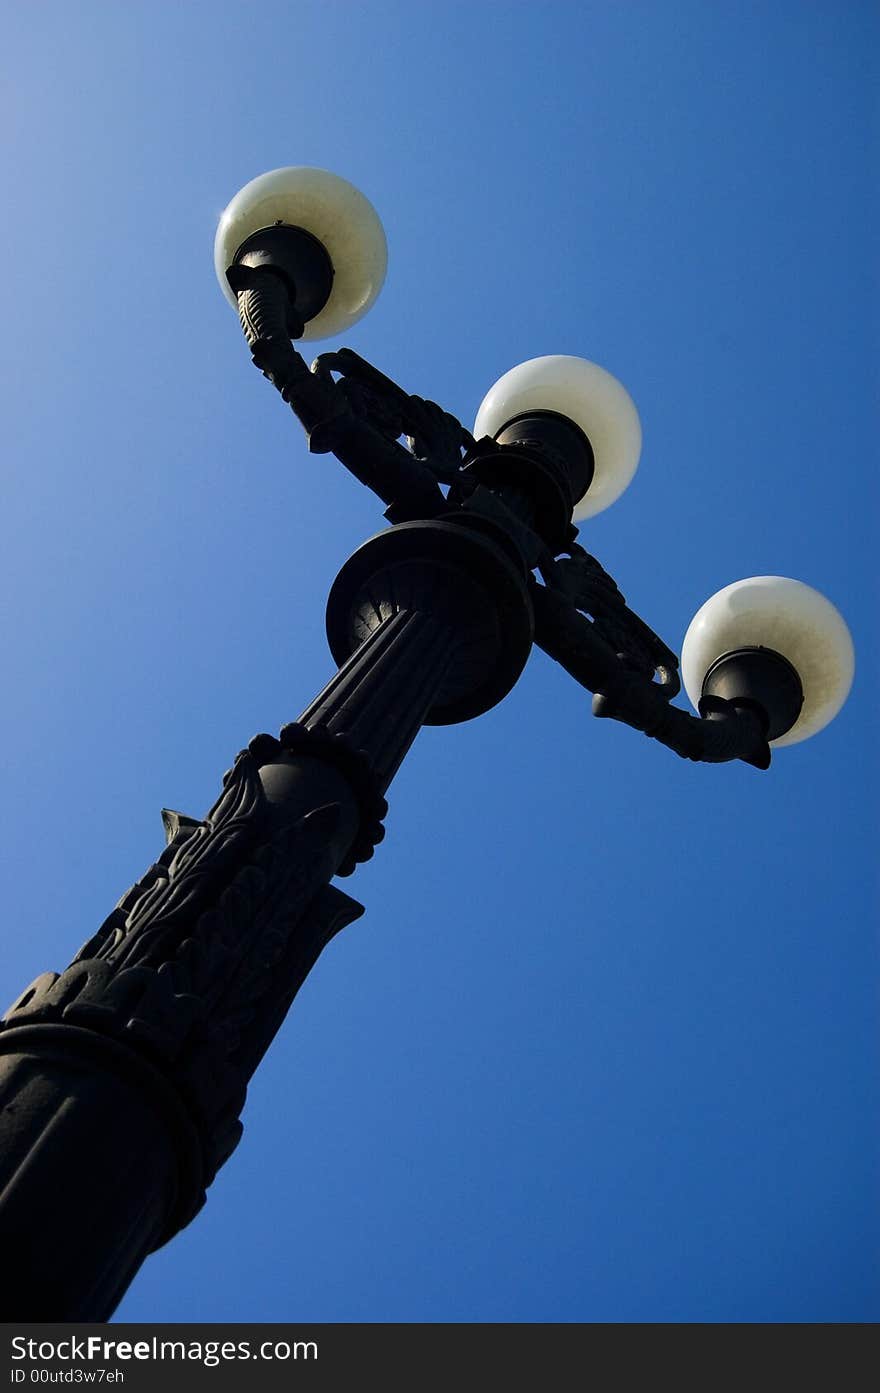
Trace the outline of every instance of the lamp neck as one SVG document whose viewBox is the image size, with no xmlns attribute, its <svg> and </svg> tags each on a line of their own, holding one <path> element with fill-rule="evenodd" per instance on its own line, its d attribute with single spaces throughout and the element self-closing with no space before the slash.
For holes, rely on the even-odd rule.
<svg viewBox="0 0 880 1393">
<path fill-rule="evenodd" d="M 317 316 L 327 303 L 333 287 L 334 268 L 324 245 L 310 233 L 299 227 L 279 223 L 259 230 L 248 237 L 236 253 L 233 264 L 226 273 L 229 284 L 236 294 L 254 286 L 252 272 L 270 270 L 285 282 L 294 319 L 304 324 Z M 303 332 L 301 328 L 291 336 L 297 337 Z"/>
</svg>

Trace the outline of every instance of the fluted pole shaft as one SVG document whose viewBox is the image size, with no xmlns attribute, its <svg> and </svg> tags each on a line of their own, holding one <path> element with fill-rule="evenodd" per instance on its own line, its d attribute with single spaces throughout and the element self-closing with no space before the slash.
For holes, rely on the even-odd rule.
<svg viewBox="0 0 880 1393">
<path fill-rule="evenodd" d="M 169 814 L 170 844 L 64 972 L 42 974 L 15 1003 L 0 1024 L 0 1252 L 10 1287 L 3 1317 L 32 1320 L 107 1320 L 144 1259 L 191 1219 L 204 1201 L 206 1187 L 238 1142 L 247 1083 L 323 946 L 363 908 L 329 883 L 336 874 L 351 870 L 381 836 L 385 791 L 443 683 L 459 639 L 449 625 L 423 612 L 403 611 L 385 617 L 300 718 L 275 737 L 257 736 L 238 757 L 213 808 L 202 821 Z"/>
</svg>

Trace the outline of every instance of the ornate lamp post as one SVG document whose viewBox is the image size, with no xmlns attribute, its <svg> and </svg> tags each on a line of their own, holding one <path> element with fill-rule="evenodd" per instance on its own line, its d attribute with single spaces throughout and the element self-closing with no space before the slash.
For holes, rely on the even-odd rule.
<svg viewBox="0 0 880 1393">
<path fill-rule="evenodd" d="M 224 212 L 216 237 L 216 267 L 224 293 L 237 310 L 254 359 L 305 427 L 311 451 L 330 452 L 383 500 L 388 526 L 345 563 L 330 592 L 326 629 L 339 672 L 296 721 L 252 740 L 224 777 L 221 794 L 203 820 L 165 811 L 166 848 L 64 971 L 41 975 L 8 1010 L 0 1028 L 0 1253 L 15 1286 L 7 1319 L 107 1319 L 144 1258 L 194 1217 L 213 1177 L 238 1143 L 246 1085 L 323 946 L 363 908 L 330 882 L 370 856 L 381 837 L 387 787 L 422 724 L 456 724 L 486 712 L 512 689 L 535 642 L 593 694 L 593 713 L 625 722 L 688 759 L 769 767 L 771 747 L 795 743 L 818 731 L 842 707 L 853 676 L 853 648 L 845 623 L 830 602 L 798 581 L 768 576 L 739 581 L 709 599 L 689 626 L 682 655 L 683 680 L 698 716 L 671 705 L 679 690 L 678 659 L 625 602 L 612 577 L 578 543 L 574 524 L 610 505 L 629 484 L 638 463 L 641 435 L 637 412 L 622 385 L 594 363 L 563 356 L 536 358 L 507 372 L 484 399 L 472 434 L 434 403 L 409 395 L 348 349 L 325 353 L 308 367 L 291 342 L 338 335 L 365 313 L 382 287 L 386 252 L 381 224 L 368 201 L 347 182 L 317 169 L 277 169 L 247 184 Z"/>
</svg>

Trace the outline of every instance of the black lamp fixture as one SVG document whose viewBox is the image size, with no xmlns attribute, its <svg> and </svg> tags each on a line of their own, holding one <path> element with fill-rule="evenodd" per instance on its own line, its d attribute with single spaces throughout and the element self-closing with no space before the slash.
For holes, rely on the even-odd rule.
<svg viewBox="0 0 880 1393">
<path fill-rule="evenodd" d="M 576 526 L 616 501 L 634 477 L 641 449 L 640 419 L 625 388 L 599 365 L 563 354 L 535 358 L 506 372 L 483 399 L 472 433 L 435 403 L 409 394 L 349 349 L 322 353 L 309 368 L 292 343 L 340 335 L 371 307 L 387 268 L 385 236 L 372 204 L 348 182 L 319 169 L 274 170 L 248 183 L 226 208 L 216 233 L 215 264 L 223 294 L 237 310 L 254 361 L 301 420 L 312 452 L 331 453 L 382 500 L 389 525 L 346 561 L 328 596 L 327 633 L 339 672 L 296 720 L 251 740 L 224 777 L 222 792 L 203 819 L 165 810 L 166 848 L 62 973 L 44 973 L 16 1001 L 0 1023 L 0 1250 L 14 1285 L 7 1320 L 105 1320 L 147 1255 L 195 1217 L 215 1174 L 238 1143 L 247 1084 L 323 946 L 363 908 L 331 882 L 370 856 L 382 835 L 388 785 L 422 724 L 453 724 L 483 714 L 510 692 L 536 643 L 593 694 L 593 713 L 624 722 L 691 760 L 770 766 L 770 750 L 814 735 L 841 709 L 853 678 L 853 649 L 847 626 L 830 601 L 799 581 L 769 575 L 737 581 L 707 600 L 687 629 L 681 675 L 697 716 L 671 704 L 680 689 L 677 657 L 628 606 L 613 579 L 579 543 Z"/>
</svg>

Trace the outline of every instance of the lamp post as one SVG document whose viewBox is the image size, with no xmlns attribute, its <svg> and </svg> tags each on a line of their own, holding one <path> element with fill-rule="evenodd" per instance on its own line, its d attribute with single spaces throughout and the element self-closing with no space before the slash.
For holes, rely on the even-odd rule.
<svg viewBox="0 0 880 1393">
<path fill-rule="evenodd" d="M 687 631 L 681 673 L 697 716 L 672 705 L 680 688 L 677 657 L 626 604 L 614 581 L 578 543 L 575 525 L 615 502 L 634 476 L 642 443 L 638 415 L 624 387 L 598 365 L 567 356 L 539 357 L 512 369 L 486 394 L 472 433 L 436 404 L 408 394 L 348 349 L 321 354 L 309 369 L 292 342 L 339 335 L 367 311 L 383 285 L 385 234 L 371 205 L 352 185 L 321 170 L 294 168 L 264 174 L 240 191 L 221 218 L 214 251 L 221 289 L 239 314 L 253 359 L 301 421 L 312 451 L 331 453 L 383 501 L 388 525 L 345 563 L 328 596 L 327 632 L 338 673 L 295 722 L 254 738 L 236 759 L 211 810 L 201 820 L 165 810 L 166 848 L 62 973 L 44 973 L 18 998 L 0 1023 L 0 1251 L 14 1287 L 7 1319 L 107 1319 L 145 1257 L 195 1217 L 212 1179 L 238 1143 L 247 1084 L 323 946 L 363 908 L 331 882 L 370 856 L 381 837 L 387 788 L 421 725 L 464 722 L 490 709 L 512 689 L 535 642 L 593 694 L 594 714 L 628 723 L 687 759 L 769 766 L 771 748 L 804 740 L 833 718 L 845 700 L 853 675 L 852 640 L 836 608 L 810 587 L 783 577 L 756 577 L 727 586 L 704 605 Z"/>
</svg>

